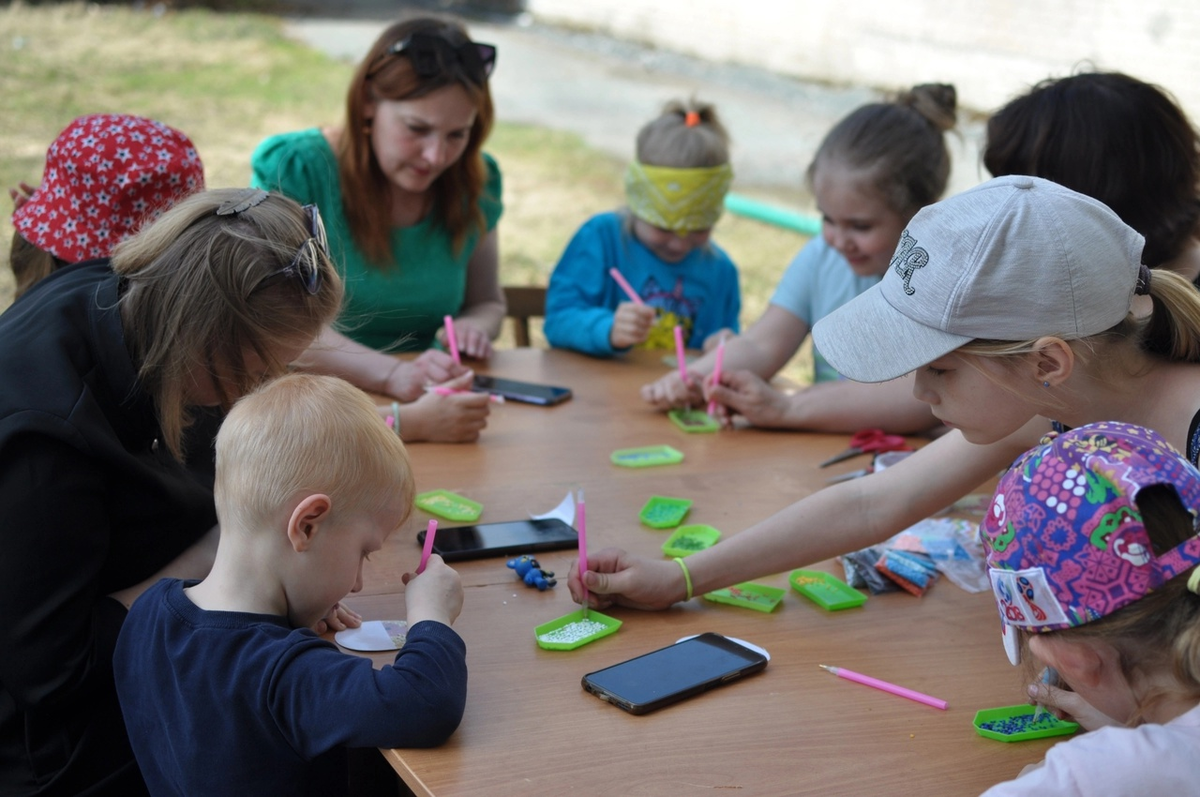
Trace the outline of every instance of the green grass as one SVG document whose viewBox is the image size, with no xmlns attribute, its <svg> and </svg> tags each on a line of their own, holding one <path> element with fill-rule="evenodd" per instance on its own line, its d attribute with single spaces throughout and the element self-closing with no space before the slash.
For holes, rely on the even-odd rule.
<svg viewBox="0 0 1200 797">
<path fill-rule="evenodd" d="M 260 140 L 277 132 L 339 122 L 352 67 L 285 38 L 277 17 L 190 10 L 160 14 L 123 7 L 73 3 L 32 7 L 17 3 L 0 8 L 0 95 L 5 98 L 6 112 L 0 115 L 0 186 L 39 182 L 47 145 L 73 118 L 87 113 L 126 112 L 157 118 L 189 134 L 205 162 L 208 186 L 244 185 L 249 179 L 249 155 Z M 500 227 L 501 281 L 511 284 L 544 284 L 572 234 L 590 215 L 622 205 L 624 163 L 587 147 L 577 135 L 499 121 L 486 147 L 501 163 L 505 184 L 505 215 Z M 795 233 L 726 214 L 713 235 L 738 264 L 742 279 L 744 327 L 761 314 L 783 270 L 805 239 Z M 0 224 L 0 308 L 11 302 L 11 275 L 7 266 L 12 226 Z M 804 351 L 784 374 L 795 381 L 807 381 L 808 356 Z M 535 323 L 534 342 L 545 344 Z"/>
</svg>

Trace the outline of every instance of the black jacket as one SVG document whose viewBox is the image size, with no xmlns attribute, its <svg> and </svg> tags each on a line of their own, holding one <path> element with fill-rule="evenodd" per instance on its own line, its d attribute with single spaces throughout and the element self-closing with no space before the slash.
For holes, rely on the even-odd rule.
<svg viewBox="0 0 1200 797">
<path fill-rule="evenodd" d="M 123 336 L 117 305 L 119 280 L 106 261 L 89 261 L 55 272 L 0 315 L 0 603 L 7 615 L 0 625 L 0 794 L 135 794 L 144 789 L 130 751 L 113 684 L 111 656 L 126 610 L 107 594 L 143 581 L 176 557 L 215 524 L 211 475 L 182 466 L 158 440 L 160 432 L 152 399 L 141 390 Z"/>
</svg>

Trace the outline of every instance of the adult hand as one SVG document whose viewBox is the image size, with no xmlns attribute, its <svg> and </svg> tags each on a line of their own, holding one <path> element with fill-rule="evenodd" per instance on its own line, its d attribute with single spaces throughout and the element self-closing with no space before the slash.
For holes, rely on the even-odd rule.
<svg viewBox="0 0 1200 797">
<path fill-rule="evenodd" d="M 722 374 L 721 384 L 707 386 L 706 399 L 717 401 L 719 415 L 724 422 L 729 422 L 733 415 L 742 415 L 753 425 L 762 428 L 778 428 L 786 426 L 787 411 L 789 404 L 789 397 L 773 388 L 764 380 L 751 372 L 742 370 Z"/>
<path fill-rule="evenodd" d="M 407 609 L 407 620 L 410 626 L 424 620 L 431 620 L 451 625 L 461 612 L 464 596 L 460 578 L 457 572 L 445 564 L 441 556 L 433 553 L 427 561 L 424 571 L 418 575 L 410 572 L 402 574 L 402 582 L 406 585 L 405 598 Z"/>
<path fill-rule="evenodd" d="M 455 362 L 451 356 L 444 351 L 429 349 L 411 361 L 399 361 L 389 374 L 385 383 L 383 392 L 401 401 L 408 402 L 415 401 L 425 393 L 425 386 L 442 383 L 470 372 L 467 367 Z"/>
<path fill-rule="evenodd" d="M 1036 682 L 1027 686 L 1027 693 L 1031 699 L 1040 704 L 1059 718 L 1076 722 L 1088 731 L 1107 726 L 1122 726 L 1122 723 L 1102 713 L 1085 700 L 1076 692 L 1042 683 Z"/>
<path fill-rule="evenodd" d="M 318 634 L 323 634 L 329 631 L 337 632 L 350 628 L 360 627 L 362 623 L 361 615 L 338 602 L 327 615 L 316 623 L 313 628 L 314 632 Z"/>
<path fill-rule="evenodd" d="M 654 308 L 649 306 L 630 302 L 623 302 L 617 306 L 614 316 L 613 324 L 610 334 L 610 344 L 617 349 L 624 349 L 645 342 L 656 317 L 656 312 Z"/>
<path fill-rule="evenodd" d="M 461 356 L 477 359 L 485 360 L 489 358 L 493 351 L 490 338 L 487 332 L 478 326 L 469 319 L 463 318 L 454 320 L 455 337 L 458 350 Z M 450 348 L 446 329 L 444 327 L 437 332 L 437 337 L 444 347 Z"/>
<path fill-rule="evenodd" d="M 677 370 L 672 370 L 654 382 L 643 386 L 640 391 L 643 400 L 660 410 L 667 410 L 678 407 L 691 406 L 698 406 L 704 402 L 702 387 L 704 377 L 700 374 L 688 371 L 690 384 L 684 383 Z"/>
<path fill-rule="evenodd" d="M 619 548 L 606 548 L 588 556 L 589 569 L 586 575 L 590 606 L 600 609 L 616 604 L 632 608 L 647 610 L 663 609 L 686 597 L 686 588 L 682 570 L 674 561 L 652 560 L 632 555 Z M 583 597 L 583 585 L 580 580 L 577 561 L 572 563 L 568 578 L 568 588 L 574 600 L 579 603 Z"/>
<path fill-rule="evenodd" d="M 32 196 L 36 189 L 23 181 L 18 184 L 18 188 L 9 188 L 10 197 L 13 201 L 14 205 L 13 209 L 14 213 L 26 203 Z"/>
<path fill-rule="evenodd" d="M 486 426 L 491 404 L 489 394 L 469 392 L 473 375 L 469 373 L 440 385 L 456 392 L 445 396 L 433 391 L 426 392 L 416 402 L 401 408 L 402 419 L 400 428 L 402 438 L 408 442 L 422 441 L 459 443 L 474 442 Z"/>
</svg>

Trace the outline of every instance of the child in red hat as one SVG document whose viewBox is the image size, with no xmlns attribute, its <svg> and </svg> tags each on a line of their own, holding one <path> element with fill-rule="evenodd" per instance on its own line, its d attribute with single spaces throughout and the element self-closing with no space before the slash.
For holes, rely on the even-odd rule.
<svg viewBox="0 0 1200 797">
<path fill-rule="evenodd" d="M 123 114 L 99 114 L 77 117 L 48 148 L 42 184 L 34 190 L 22 183 L 21 190 L 9 189 L 15 204 L 13 222 L 16 229 L 9 258 L 16 282 L 15 297 L 19 297 L 34 284 L 56 269 L 72 263 L 109 256 L 116 245 L 179 200 L 205 187 L 202 161 L 188 136 L 156 120 Z"/>
</svg>

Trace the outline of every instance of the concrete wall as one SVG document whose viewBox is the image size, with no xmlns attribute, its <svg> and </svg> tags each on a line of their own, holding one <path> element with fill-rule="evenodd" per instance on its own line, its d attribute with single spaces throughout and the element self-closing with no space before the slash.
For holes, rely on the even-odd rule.
<svg viewBox="0 0 1200 797">
<path fill-rule="evenodd" d="M 1195 120 L 1200 114 L 1200 2 L 1192 0 L 744 0 L 526 0 L 526 9 L 542 22 L 587 28 L 708 59 L 748 64 L 808 80 L 893 89 L 924 82 L 952 82 L 957 86 L 961 106 L 991 111 L 1042 78 L 1069 74 L 1083 61 L 1102 69 L 1123 71 L 1171 90 Z"/>
</svg>

